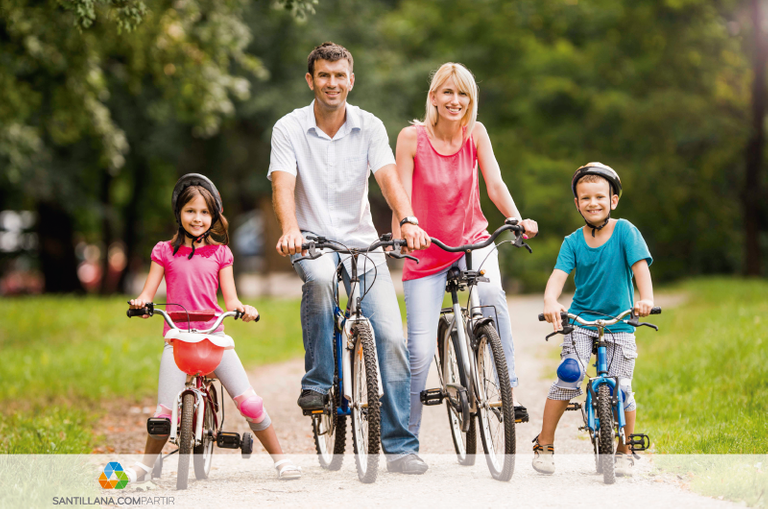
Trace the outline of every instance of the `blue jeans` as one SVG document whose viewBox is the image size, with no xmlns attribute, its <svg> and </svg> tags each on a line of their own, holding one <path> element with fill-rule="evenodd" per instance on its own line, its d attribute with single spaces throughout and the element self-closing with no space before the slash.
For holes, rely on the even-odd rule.
<svg viewBox="0 0 768 509">
<path fill-rule="evenodd" d="M 408 427 L 410 415 L 410 373 L 408 353 L 404 339 L 400 311 L 390 274 L 385 264 L 374 269 L 360 276 L 359 296 L 368 291 L 362 302 L 362 312 L 371 322 L 375 337 L 384 394 L 381 400 L 381 441 L 384 452 L 389 455 L 391 460 L 407 454 L 418 452 L 418 440 Z M 304 282 L 302 289 L 301 319 L 305 352 L 305 375 L 302 380 L 302 388 L 327 394 L 333 382 L 334 366 L 333 348 L 334 328 L 334 290 L 336 283 L 336 267 L 340 260 L 338 253 L 328 253 L 315 260 L 304 260 L 294 263 L 294 269 Z M 346 292 L 350 292 L 350 278 L 345 268 L 341 271 Z"/>
<path fill-rule="evenodd" d="M 436 347 L 436 335 L 447 279 L 448 267 L 443 272 L 403 282 L 407 314 L 408 336 L 408 346 L 412 377 L 410 393 L 411 405 L 410 430 L 418 437 L 422 413 L 420 394 L 426 387 L 427 377 Z M 483 308 L 483 314 L 499 320 L 496 324 L 505 355 L 509 372 L 510 385 L 514 387 L 518 386 L 518 379 L 515 373 L 514 352 L 510 322 L 505 293 L 501 285 L 501 278 L 498 260 L 498 251 L 494 245 L 473 252 L 473 269 L 477 270 L 481 263 L 486 276 L 491 282 L 480 282 L 476 287 L 481 305 L 493 305 L 496 309 L 496 315 L 491 308 Z M 466 270 L 466 260 L 463 256 L 454 265 Z"/>
</svg>

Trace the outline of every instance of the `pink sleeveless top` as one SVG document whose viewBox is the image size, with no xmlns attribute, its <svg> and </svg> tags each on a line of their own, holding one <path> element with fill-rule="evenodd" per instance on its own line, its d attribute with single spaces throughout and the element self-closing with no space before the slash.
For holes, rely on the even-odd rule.
<svg viewBox="0 0 768 509">
<path fill-rule="evenodd" d="M 430 235 L 451 246 L 455 246 L 478 242 L 490 236 L 486 229 L 489 224 L 481 211 L 476 146 L 471 135 L 457 153 L 447 156 L 439 154 L 432 145 L 423 125 L 416 125 L 417 143 L 412 180 L 412 207 L 421 227 Z M 403 281 L 420 278 L 441 272 L 451 266 L 464 253 L 449 253 L 436 246 L 431 246 L 426 250 L 412 252 L 421 262 L 405 261 L 403 273 Z"/>
</svg>

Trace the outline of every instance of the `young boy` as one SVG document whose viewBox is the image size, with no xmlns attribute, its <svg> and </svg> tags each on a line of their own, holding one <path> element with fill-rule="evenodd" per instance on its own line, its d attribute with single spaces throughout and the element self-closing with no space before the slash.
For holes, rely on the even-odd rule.
<svg viewBox="0 0 768 509">
<path fill-rule="evenodd" d="M 566 310 L 557 300 L 571 271 L 576 270 L 575 279 L 576 290 L 569 313 L 581 315 L 585 320 L 596 320 L 601 316 L 587 311 L 592 311 L 614 316 L 632 307 L 638 316 L 647 316 L 653 306 L 653 291 L 649 267 L 652 259 L 644 239 L 636 227 L 626 220 L 610 218 L 611 211 L 617 207 L 622 191 L 622 186 L 618 174 L 608 166 L 595 162 L 578 168 L 573 176 L 572 187 L 576 207 L 587 224 L 565 238 L 552 274 L 547 283 L 544 299 L 544 315 L 556 331 L 562 329 L 560 312 Z M 554 437 L 557 424 L 570 400 L 582 394 L 581 385 L 591 356 L 593 339 L 597 337 L 597 331 L 590 328 L 577 327 L 564 339 L 557 379 L 550 389 L 545 406 L 541 434 L 535 439 L 533 469 L 544 474 L 554 474 Z M 620 386 L 625 395 L 626 436 L 633 433 L 636 415 L 636 406 L 631 388 L 631 383 L 637 350 L 632 326 L 620 322 L 610 328 L 612 342 L 608 342 L 609 376 L 619 376 Z M 634 463 L 627 446 L 619 443 L 616 455 L 616 475 L 630 476 Z M 634 302 L 633 274 L 640 294 L 640 300 Z"/>
</svg>

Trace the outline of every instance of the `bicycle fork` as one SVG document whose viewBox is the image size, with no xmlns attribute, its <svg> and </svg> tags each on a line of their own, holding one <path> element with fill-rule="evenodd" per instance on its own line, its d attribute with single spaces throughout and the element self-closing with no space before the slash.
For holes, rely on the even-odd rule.
<svg viewBox="0 0 768 509">
<path fill-rule="evenodd" d="M 173 424 L 179 422 L 179 409 L 181 408 L 184 395 L 191 392 L 195 397 L 195 416 L 194 445 L 196 446 L 202 443 L 202 433 L 205 407 L 203 393 L 197 388 L 192 386 L 191 382 L 177 395 L 176 402 L 172 410 L 171 429 L 169 439 L 172 444 L 179 445 L 177 442 L 177 434 L 178 424 Z"/>
</svg>

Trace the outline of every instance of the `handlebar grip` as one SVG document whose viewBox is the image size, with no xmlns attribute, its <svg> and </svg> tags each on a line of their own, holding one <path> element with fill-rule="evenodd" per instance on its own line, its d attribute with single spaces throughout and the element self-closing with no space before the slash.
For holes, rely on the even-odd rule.
<svg viewBox="0 0 768 509">
<path fill-rule="evenodd" d="M 150 310 L 146 307 L 142 308 L 136 309 L 128 309 L 126 315 L 127 313 L 127 317 L 142 316 L 147 315 L 151 315 L 151 314 Z"/>
<path fill-rule="evenodd" d="M 653 307 L 650 312 L 651 315 L 660 314 L 661 314 L 662 310 L 660 307 Z"/>
<path fill-rule="evenodd" d="M 237 320 L 241 318 L 244 314 L 244 313 L 238 310 L 235 310 L 235 314 L 234 319 Z"/>
<path fill-rule="evenodd" d="M 540 313 L 538 316 L 538 320 L 542 322 L 547 320 L 546 319 L 543 313 Z"/>
</svg>

